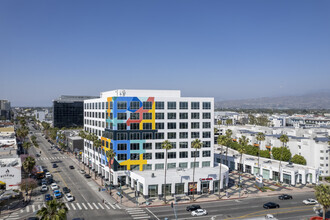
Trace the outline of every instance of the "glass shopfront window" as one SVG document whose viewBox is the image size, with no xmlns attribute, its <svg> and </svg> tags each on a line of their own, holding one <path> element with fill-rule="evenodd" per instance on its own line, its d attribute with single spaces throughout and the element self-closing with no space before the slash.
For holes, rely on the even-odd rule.
<svg viewBox="0 0 330 220">
<path fill-rule="evenodd" d="M 209 183 L 211 182 L 207 181 L 202 181 L 201 184 L 201 191 L 204 195 L 205 194 L 209 193 Z"/>
<path fill-rule="evenodd" d="M 158 195 L 158 185 L 149 185 L 148 188 L 148 195 L 151 197 L 157 197 Z"/>
<path fill-rule="evenodd" d="M 283 174 L 283 182 L 290 185 L 291 183 L 291 175 L 287 174 Z"/>
<path fill-rule="evenodd" d="M 175 186 L 175 194 L 179 195 L 180 194 L 184 194 L 184 183 L 176 183 Z"/>
<path fill-rule="evenodd" d="M 195 194 L 197 194 L 197 183 L 196 182 L 192 183 L 194 182 L 189 182 L 188 185 L 188 194 L 191 195 L 194 193 Z"/>
<path fill-rule="evenodd" d="M 166 184 L 165 188 L 166 196 L 171 195 L 171 184 Z M 164 195 L 164 184 L 162 184 L 162 195 Z"/>
</svg>

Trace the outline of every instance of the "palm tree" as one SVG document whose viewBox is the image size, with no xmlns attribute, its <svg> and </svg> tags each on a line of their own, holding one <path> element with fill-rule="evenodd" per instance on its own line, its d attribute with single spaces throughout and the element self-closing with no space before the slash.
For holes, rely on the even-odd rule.
<svg viewBox="0 0 330 220">
<path fill-rule="evenodd" d="M 232 140 L 232 136 L 231 138 L 232 134 L 232 130 L 231 129 L 227 129 L 229 130 L 226 130 L 226 135 L 228 138 L 228 142 L 226 146 L 226 163 L 227 167 L 229 164 L 227 158 L 228 150 L 228 146 L 229 142 L 233 141 Z"/>
<path fill-rule="evenodd" d="M 315 193 L 316 199 L 321 206 L 322 206 L 323 214 L 323 220 L 327 219 L 325 217 L 325 215 L 327 210 L 330 206 L 330 196 L 329 198 L 330 192 L 330 187 L 329 185 L 321 184 L 315 187 Z"/>
<path fill-rule="evenodd" d="M 260 163 L 260 152 L 261 142 L 265 140 L 265 136 L 264 133 L 260 132 L 258 134 L 257 132 L 256 138 L 259 143 L 258 150 L 258 159 L 259 173 L 259 175 L 261 170 Z"/>
<path fill-rule="evenodd" d="M 30 156 L 26 157 L 22 165 L 24 170 L 29 174 L 31 174 L 32 171 L 35 166 L 36 163 L 35 158 L 34 158 Z"/>
<path fill-rule="evenodd" d="M 284 147 L 286 147 L 286 144 L 289 140 L 288 136 L 284 134 L 280 136 L 280 140 L 282 143 L 282 147 L 280 160 L 279 167 L 279 173 L 278 182 L 280 181 L 281 177 L 281 164 L 282 160 L 283 152 Z"/>
<path fill-rule="evenodd" d="M 201 149 L 202 145 L 202 143 L 199 139 L 195 139 L 192 143 L 191 145 L 193 146 L 191 147 L 195 149 L 194 157 L 193 172 L 193 185 L 195 186 L 194 178 L 195 176 L 195 166 L 196 160 L 197 150 Z M 193 198 L 193 202 L 194 200 L 194 195 L 195 191 L 193 188 L 193 194 L 192 192 Z M 220 181 L 219 183 L 219 189 L 220 187 Z"/>
<path fill-rule="evenodd" d="M 242 172 L 243 171 L 242 156 L 242 155 L 246 153 L 246 149 L 249 141 L 249 139 L 244 136 L 242 136 L 239 140 L 240 145 L 238 149 L 238 151 L 240 154 L 240 164 L 242 167 L 239 167 L 239 173 L 240 171 L 239 178 L 239 197 L 240 199 L 241 183 L 240 185 Z"/>
<path fill-rule="evenodd" d="M 221 145 L 220 159 L 219 164 L 219 184 L 218 188 L 219 194 L 219 199 L 221 199 L 220 188 L 221 180 L 222 180 L 221 176 L 222 177 L 221 173 L 222 169 L 221 160 L 223 149 L 223 145 L 227 145 L 228 139 L 228 137 L 223 135 L 222 135 L 218 137 L 217 141 L 219 145 Z"/>
<path fill-rule="evenodd" d="M 31 143 L 29 142 L 25 142 L 23 143 L 23 147 L 25 151 L 25 153 L 29 154 L 28 153 L 28 151 L 31 146 Z"/>
<path fill-rule="evenodd" d="M 87 135 L 85 131 L 83 130 L 82 129 L 79 133 L 79 136 L 84 139 L 86 139 Z M 84 171 L 85 169 L 85 165 L 83 162 L 84 166 Z M 80 157 L 79 156 L 79 158 L 80 158 Z"/>
<path fill-rule="evenodd" d="M 110 173 L 111 173 L 112 165 L 111 160 L 112 160 L 114 159 L 116 155 L 114 151 L 112 150 L 114 149 L 108 149 L 110 150 L 106 151 L 106 157 L 107 157 L 109 162 L 108 163 L 110 169 Z M 110 196 L 111 194 L 111 185 L 110 187 Z M 109 175 L 109 179 L 110 181 L 110 177 Z"/>
<path fill-rule="evenodd" d="M 65 220 L 67 215 L 68 209 L 63 202 L 55 200 L 48 201 L 46 204 L 46 207 L 41 208 L 37 213 L 38 214 L 36 215 L 41 217 L 41 219 L 50 220 Z"/>
<path fill-rule="evenodd" d="M 165 162 L 164 177 L 164 190 L 163 188 L 164 196 L 164 201 L 165 205 L 167 203 L 166 200 L 166 182 L 167 166 L 167 151 L 171 150 L 173 147 L 171 143 L 167 140 L 165 140 L 162 144 L 162 149 L 166 150 L 165 151 Z"/>
</svg>

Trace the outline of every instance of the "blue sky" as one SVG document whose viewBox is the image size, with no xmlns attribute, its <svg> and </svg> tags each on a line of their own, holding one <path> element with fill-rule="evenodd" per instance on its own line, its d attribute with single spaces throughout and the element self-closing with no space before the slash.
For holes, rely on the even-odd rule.
<svg viewBox="0 0 330 220">
<path fill-rule="evenodd" d="M 10 99 L 13 106 L 50 106 L 53 99 L 62 95 L 97 95 L 101 92 L 120 88 L 133 89 L 180 89 L 183 96 L 210 96 L 220 100 L 303 94 L 329 88 L 330 76 L 330 1 L 278 0 L 240 0 L 162 0 L 122 0 L 112 1 L 58 0 L 54 1 L 36 0 L 1 0 L 0 8 L 0 99 Z"/>
</svg>

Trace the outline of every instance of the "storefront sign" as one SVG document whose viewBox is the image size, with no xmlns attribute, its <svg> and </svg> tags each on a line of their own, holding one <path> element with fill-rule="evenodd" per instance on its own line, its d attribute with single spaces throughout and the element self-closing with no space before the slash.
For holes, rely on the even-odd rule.
<svg viewBox="0 0 330 220">
<path fill-rule="evenodd" d="M 0 176 L 1 179 L 5 179 L 14 178 L 15 176 L 15 175 L 10 173 L 9 169 L 8 168 L 5 172 L 5 174 L 1 175 Z"/>
<path fill-rule="evenodd" d="M 200 178 L 200 181 L 209 181 L 213 180 L 213 178 Z"/>
</svg>

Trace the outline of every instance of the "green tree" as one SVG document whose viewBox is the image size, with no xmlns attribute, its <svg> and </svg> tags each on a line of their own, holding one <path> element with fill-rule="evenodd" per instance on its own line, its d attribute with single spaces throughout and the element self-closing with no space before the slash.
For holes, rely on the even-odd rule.
<svg viewBox="0 0 330 220">
<path fill-rule="evenodd" d="M 248 116 L 249 120 L 249 124 L 256 124 L 256 117 L 254 115 L 250 114 Z"/>
<path fill-rule="evenodd" d="M 31 174 L 34 167 L 35 167 L 36 163 L 35 158 L 34 158 L 30 156 L 29 156 L 24 159 L 26 160 L 24 160 L 22 165 L 25 172 L 29 174 Z"/>
<path fill-rule="evenodd" d="M 292 155 L 291 154 L 290 150 L 288 148 L 284 147 L 273 147 L 272 150 L 272 154 L 274 159 L 276 160 L 287 161 L 287 163 L 290 159 Z"/>
<path fill-rule="evenodd" d="M 260 150 L 260 157 L 266 158 L 270 158 L 270 151 L 266 150 Z"/>
<path fill-rule="evenodd" d="M 323 220 L 327 219 L 325 218 L 325 214 L 326 214 L 328 208 L 330 207 L 330 185 L 321 184 L 315 187 L 315 195 L 316 199 L 321 206 L 322 206 L 323 214 Z"/>
<path fill-rule="evenodd" d="M 63 202 L 59 201 L 55 199 L 55 200 L 48 201 L 46 204 L 46 207 L 41 208 L 37 213 L 38 214 L 36 215 L 41 217 L 41 219 L 48 220 L 66 220 L 66 216 L 68 211 L 68 209 Z"/>
<path fill-rule="evenodd" d="M 173 147 L 171 143 L 167 140 L 165 140 L 162 144 L 162 149 L 166 150 L 165 151 L 165 161 L 164 176 L 164 187 L 163 191 L 164 195 L 164 201 L 165 205 L 167 203 L 166 198 L 166 182 L 167 166 L 167 151 L 171 150 Z"/>
<path fill-rule="evenodd" d="M 114 149 L 110 149 L 106 151 L 106 156 L 108 160 L 108 165 L 110 169 L 110 172 L 113 172 L 111 171 L 112 169 L 112 164 L 114 163 L 111 163 L 112 159 L 113 161 L 116 155 L 114 151 L 112 150 Z M 110 187 L 110 196 L 111 194 L 111 185 Z M 109 175 L 109 179 L 110 181 L 110 177 Z"/>
<path fill-rule="evenodd" d="M 232 125 L 233 124 L 233 120 L 231 119 L 227 119 L 226 121 L 226 125 Z"/>
<path fill-rule="evenodd" d="M 239 147 L 238 151 L 240 154 L 240 166 L 242 166 L 242 167 L 239 167 L 239 173 L 240 171 L 239 178 L 239 198 L 240 196 L 241 186 L 240 182 L 241 184 L 241 177 L 243 169 L 243 168 L 242 159 L 242 155 L 246 153 L 246 149 L 249 142 L 249 139 L 245 137 L 247 136 L 241 136 L 243 137 L 239 138 L 240 147 Z"/>
<path fill-rule="evenodd" d="M 26 151 L 24 152 L 28 154 L 28 150 L 30 149 L 31 145 L 31 143 L 29 142 L 24 142 L 23 145 L 23 149 Z"/>
<path fill-rule="evenodd" d="M 195 149 L 194 157 L 193 172 L 193 184 L 195 187 L 194 177 L 195 179 L 195 170 L 196 160 L 197 152 L 200 148 L 201 150 L 202 144 L 202 142 L 198 139 L 194 139 L 196 140 L 192 141 L 192 145 L 191 143 L 193 149 Z M 195 191 L 194 189 L 192 194 L 193 196 L 193 202 L 194 200 L 194 195 Z M 219 183 L 220 185 L 220 181 L 219 179 Z M 219 189 L 220 191 L 220 187 L 219 185 Z"/>
<path fill-rule="evenodd" d="M 222 167 L 221 163 L 223 150 L 223 146 L 226 145 L 227 145 L 228 141 L 228 137 L 223 135 L 219 135 L 217 141 L 218 145 L 221 145 L 221 150 L 219 156 L 219 188 L 218 186 L 219 199 L 221 199 L 220 188 L 221 179 L 222 175 L 221 176 L 222 171 Z"/>
<path fill-rule="evenodd" d="M 27 179 L 22 179 L 22 180 L 19 186 L 20 186 L 21 191 L 26 192 L 28 196 L 28 192 L 31 191 L 30 194 L 30 200 L 31 198 L 31 197 L 33 189 L 35 189 L 38 185 L 36 180 L 31 178 L 25 178 Z"/>
<path fill-rule="evenodd" d="M 297 164 L 306 165 L 306 160 L 303 156 L 295 154 L 292 158 L 291 161 L 291 162 Z"/>
<path fill-rule="evenodd" d="M 229 162 L 228 164 L 228 156 L 227 158 L 228 152 L 228 146 L 232 141 L 232 131 L 231 129 L 227 129 L 225 133 L 225 134 L 228 139 L 228 141 L 226 145 L 226 164 L 228 167 Z"/>
<path fill-rule="evenodd" d="M 258 161 L 259 173 L 260 175 L 260 169 L 261 171 L 260 164 L 260 154 L 261 142 L 265 140 L 265 136 L 264 133 L 260 132 L 258 134 L 257 132 L 256 138 L 258 142 L 259 146 L 258 147 Z"/>
<path fill-rule="evenodd" d="M 284 134 L 280 136 L 280 140 L 282 143 L 281 154 L 279 166 L 279 180 L 277 181 L 280 181 L 281 173 L 281 164 L 283 156 L 283 151 L 286 149 L 286 145 L 289 140 L 288 136 Z M 290 154 L 290 158 L 288 160 L 291 158 L 291 151 Z"/>
</svg>

